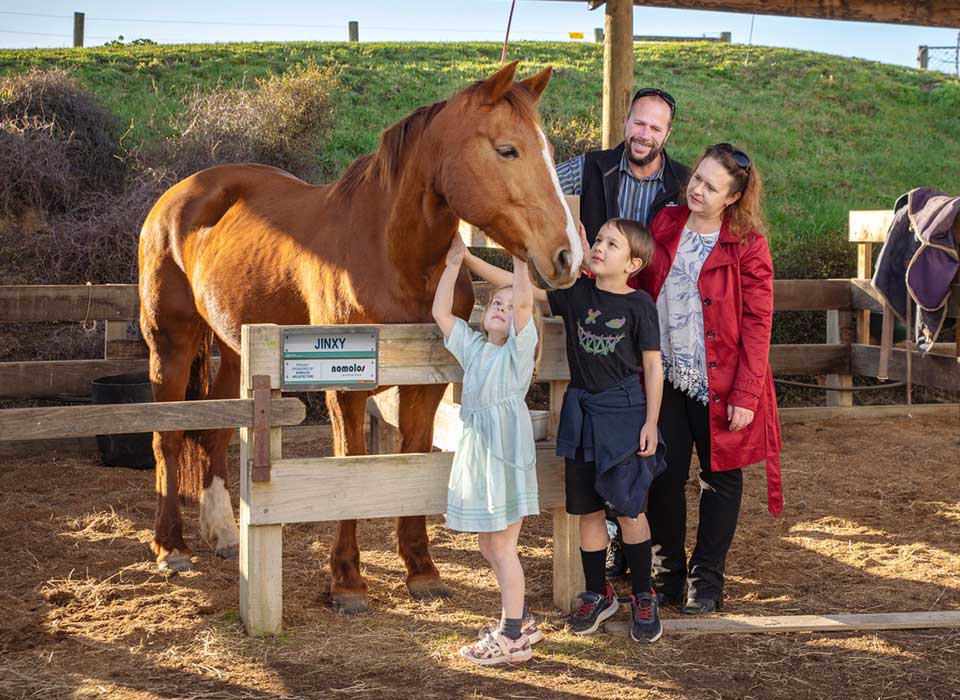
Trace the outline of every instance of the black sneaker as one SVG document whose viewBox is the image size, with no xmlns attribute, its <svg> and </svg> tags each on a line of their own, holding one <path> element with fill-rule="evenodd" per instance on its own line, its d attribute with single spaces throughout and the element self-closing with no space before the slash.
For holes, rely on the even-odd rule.
<svg viewBox="0 0 960 700">
<path fill-rule="evenodd" d="M 577 635 L 586 635 L 596 632 L 604 621 L 614 615 L 618 609 L 619 603 L 611 586 L 607 584 L 604 597 L 590 591 L 577 594 L 581 604 L 568 618 L 565 626 L 567 631 Z"/>
<path fill-rule="evenodd" d="M 629 595 L 632 616 L 631 637 L 634 641 L 642 643 L 654 643 L 662 636 L 663 628 L 659 616 L 659 607 L 656 597 L 648 592 L 637 596 Z"/>
<path fill-rule="evenodd" d="M 622 549 L 620 537 L 611 539 L 607 554 L 605 568 L 607 578 L 612 580 L 621 578 L 626 576 L 628 572 L 628 565 L 625 554 Z"/>
</svg>

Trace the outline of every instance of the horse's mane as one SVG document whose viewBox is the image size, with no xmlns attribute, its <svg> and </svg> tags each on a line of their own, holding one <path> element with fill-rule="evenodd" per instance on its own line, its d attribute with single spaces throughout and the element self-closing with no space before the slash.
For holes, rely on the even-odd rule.
<svg viewBox="0 0 960 700">
<path fill-rule="evenodd" d="M 393 185 L 411 144 L 416 143 L 427 127 L 449 101 L 443 100 L 430 105 L 420 107 L 403 119 L 382 131 L 379 146 L 374 152 L 359 157 L 348 167 L 336 183 L 336 187 L 347 194 L 354 192 L 361 185 L 371 181 L 383 185 L 388 189 Z M 515 83 L 502 98 L 520 117 L 539 123 L 534 101 L 529 91 L 521 83 Z M 485 81 L 477 81 L 463 90 L 461 94 L 470 97 L 479 90 Z"/>
</svg>

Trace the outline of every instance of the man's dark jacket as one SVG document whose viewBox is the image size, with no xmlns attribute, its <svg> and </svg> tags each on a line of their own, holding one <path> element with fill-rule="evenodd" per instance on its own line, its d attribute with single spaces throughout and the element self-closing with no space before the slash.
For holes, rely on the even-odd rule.
<svg viewBox="0 0 960 700">
<path fill-rule="evenodd" d="M 585 156 L 581 186 L 580 217 L 584 225 L 589 243 L 592 245 L 601 226 L 608 220 L 620 216 L 618 199 L 620 186 L 620 166 L 624 150 L 624 143 L 610 150 L 586 152 Z M 663 190 L 657 195 L 650 208 L 648 219 L 645 223 L 649 226 L 659 211 L 665 206 L 677 203 L 681 188 L 685 186 L 690 172 L 685 165 L 670 158 L 664 149 Z"/>
</svg>

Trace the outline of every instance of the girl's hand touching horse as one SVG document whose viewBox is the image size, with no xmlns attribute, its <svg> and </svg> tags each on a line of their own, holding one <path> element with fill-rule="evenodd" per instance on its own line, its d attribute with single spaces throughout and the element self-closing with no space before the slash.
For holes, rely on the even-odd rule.
<svg viewBox="0 0 960 700">
<path fill-rule="evenodd" d="M 464 259 L 467 249 L 458 231 L 454 236 L 446 256 L 446 266 L 460 267 Z"/>
</svg>

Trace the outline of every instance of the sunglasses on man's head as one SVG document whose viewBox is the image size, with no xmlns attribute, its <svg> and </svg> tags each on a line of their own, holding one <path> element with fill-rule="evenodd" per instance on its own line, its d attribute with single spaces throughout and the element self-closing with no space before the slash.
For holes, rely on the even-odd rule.
<svg viewBox="0 0 960 700">
<path fill-rule="evenodd" d="M 642 88 L 635 93 L 632 102 L 634 102 L 640 98 L 648 96 L 657 96 L 669 105 L 671 112 L 671 119 L 674 117 L 676 109 L 676 101 L 670 94 L 657 88 Z"/>
<path fill-rule="evenodd" d="M 747 154 L 741 150 L 736 148 L 729 143 L 718 143 L 711 147 L 711 150 L 726 152 L 731 154 L 736 164 L 743 169 L 749 171 L 751 164 L 751 160 Z"/>
</svg>

